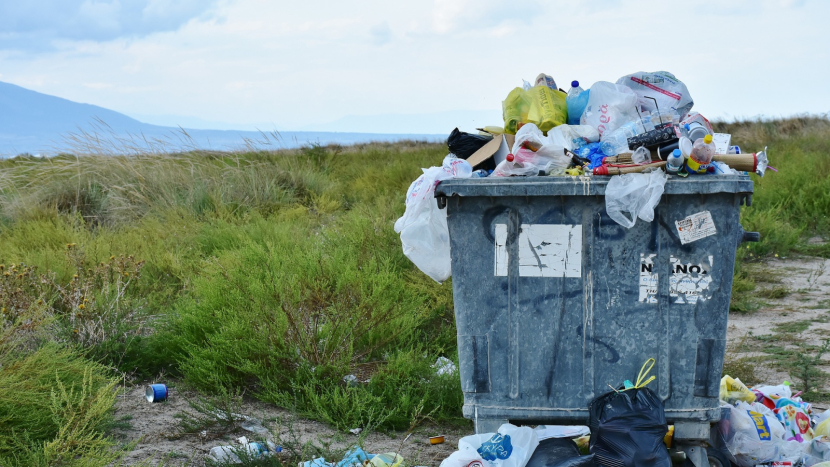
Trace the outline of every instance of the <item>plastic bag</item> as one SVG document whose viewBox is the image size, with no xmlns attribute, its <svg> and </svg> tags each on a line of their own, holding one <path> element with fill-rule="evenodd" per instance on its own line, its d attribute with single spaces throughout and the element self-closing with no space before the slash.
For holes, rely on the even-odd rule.
<svg viewBox="0 0 830 467">
<path fill-rule="evenodd" d="M 758 464 L 783 461 L 797 462 L 810 456 L 810 443 L 800 443 L 796 441 L 784 441 L 781 437 L 786 430 L 777 419 L 752 410 L 751 405 L 739 401 L 720 422 L 720 429 L 728 449 L 742 467 L 752 467 Z"/>
<path fill-rule="evenodd" d="M 580 125 L 589 125 L 597 129 L 600 136 L 607 131 L 612 131 L 626 122 L 636 118 L 637 95 L 628 87 L 607 82 L 600 81 L 591 86 L 588 103 L 580 120 Z"/>
<path fill-rule="evenodd" d="M 656 72 L 639 72 L 624 76 L 617 80 L 616 84 L 626 86 L 633 90 L 638 97 L 638 103 L 642 109 L 654 112 L 659 105 L 660 112 L 672 109 L 676 109 L 679 115 L 684 115 L 690 111 L 694 103 L 685 84 L 680 81 L 671 73 L 664 71 Z"/>
<path fill-rule="evenodd" d="M 566 94 L 560 91 L 552 89 L 546 86 L 535 86 L 526 92 L 531 102 L 526 122 L 535 124 L 541 131 L 545 132 L 559 125 L 567 123 L 567 115 Z"/>
<path fill-rule="evenodd" d="M 751 403 L 756 401 L 756 397 L 754 393 L 747 388 L 740 380 L 736 378 L 734 379 L 727 375 L 726 375 L 721 378 L 719 396 L 720 400 L 731 404 L 739 400 Z"/>
<path fill-rule="evenodd" d="M 631 173 L 611 177 L 605 190 L 606 210 L 609 216 L 615 221 L 626 228 L 630 228 L 635 225 L 637 217 L 650 223 L 654 218 L 654 209 L 663 193 L 667 177 L 660 169 L 649 173 Z M 630 219 L 622 212 L 629 212 Z"/>
<path fill-rule="evenodd" d="M 600 139 L 598 131 L 594 128 L 588 125 L 571 125 L 563 124 L 552 129 L 547 132 L 547 138 L 552 144 L 566 148 L 572 151 L 574 151 L 588 144 L 596 142 Z"/>
<path fill-rule="evenodd" d="M 531 100 L 527 93 L 524 89 L 517 87 L 511 91 L 503 102 L 503 115 L 505 132 L 511 134 L 516 134 L 518 130 L 518 124 L 527 122 L 528 115 L 531 104 Z"/>
<path fill-rule="evenodd" d="M 447 139 L 447 145 L 450 153 L 454 154 L 458 157 L 465 160 L 494 138 L 490 136 L 477 135 L 459 131 L 456 127 L 451 133 Z"/>
<path fill-rule="evenodd" d="M 647 388 L 643 387 L 619 391 L 612 391 L 593 400 L 589 407 L 589 425 L 591 429 L 590 452 L 595 454 L 595 463 L 600 466 L 639 467 L 671 467 L 671 460 L 663 440 L 668 430 L 662 402 L 654 392 Z"/>
<path fill-rule="evenodd" d="M 572 439 L 566 438 L 550 438 L 539 442 L 538 446 L 529 460 L 526 467 L 594 467 L 593 461 L 594 455 L 581 456 L 578 448 L 576 444 Z"/>
<path fill-rule="evenodd" d="M 459 449 L 442 462 L 440 467 L 467 467 L 473 462 L 480 462 L 483 467 L 525 467 L 539 443 L 537 436 L 534 430 L 529 427 L 517 427 L 511 424 L 503 424 L 496 433 L 476 434 L 459 439 Z"/>
<path fill-rule="evenodd" d="M 814 432 L 811 426 L 809 414 L 803 409 L 794 405 L 786 405 L 777 410 L 777 416 L 780 422 L 784 425 L 785 432 L 783 439 L 788 441 L 793 440 L 800 442 L 808 442 L 812 440 L 814 436 Z"/>
<path fill-rule="evenodd" d="M 530 123 L 523 126 L 517 133 L 512 150 L 513 160 L 505 160 L 498 164 L 493 173 L 494 176 L 507 176 L 538 175 L 540 171 L 545 172 L 554 169 L 566 169 L 571 163 L 571 158 L 567 156 L 563 147 L 551 143 L 549 137 L 544 136 L 536 125 Z"/>
<path fill-rule="evenodd" d="M 451 261 L 449 237 L 445 210 L 439 209 L 434 198 L 435 187 L 440 181 L 452 178 L 468 178 L 472 173 L 472 167 L 464 160 L 448 155 L 445 159 L 442 167 L 434 167 L 423 169 L 424 173 L 409 186 L 405 203 L 406 207 L 405 214 L 395 222 L 394 230 L 400 235 L 404 253 L 420 270 L 439 283 L 443 282 L 451 276 Z"/>
</svg>

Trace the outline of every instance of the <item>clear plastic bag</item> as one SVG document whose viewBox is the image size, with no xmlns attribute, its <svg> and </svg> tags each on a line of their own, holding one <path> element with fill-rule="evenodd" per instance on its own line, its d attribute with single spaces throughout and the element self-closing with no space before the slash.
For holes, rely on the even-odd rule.
<svg viewBox="0 0 830 467">
<path fill-rule="evenodd" d="M 409 186 L 405 203 L 406 207 L 404 215 L 396 221 L 394 228 L 400 235 L 404 253 L 420 270 L 440 284 L 451 276 L 451 262 L 449 236 L 445 210 L 439 209 L 434 197 L 435 186 L 441 181 L 452 178 L 469 178 L 473 170 L 469 163 L 450 154 L 444 160 L 443 166 L 423 169 L 424 173 Z"/>
<path fill-rule="evenodd" d="M 547 172 L 554 169 L 566 169 L 571 163 L 571 159 L 566 154 L 564 148 L 551 142 L 550 137 L 546 137 L 536 125 L 530 123 L 524 125 L 517 133 L 512 150 L 513 160 L 505 160 L 500 163 L 493 172 L 493 176 L 528 176 L 537 175 L 541 172 Z"/>
<path fill-rule="evenodd" d="M 637 117 L 635 107 L 637 103 L 637 95 L 628 87 L 607 82 L 601 81 L 594 84 L 590 89 L 589 99 L 580 121 L 580 125 L 589 125 L 597 129 L 600 136 L 617 128 L 627 122 L 633 120 Z"/>
<path fill-rule="evenodd" d="M 637 217 L 647 222 L 651 222 L 654 217 L 654 209 L 663 193 L 667 177 L 660 169 L 649 173 L 635 173 L 613 176 L 607 185 L 605 194 L 606 202 L 606 210 L 609 216 L 615 221 L 626 228 L 630 228 L 635 225 Z M 629 213 L 630 219 L 626 216 L 624 212 Z"/>
<path fill-rule="evenodd" d="M 684 115 L 690 111 L 694 103 L 685 84 L 679 80 L 671 73 L 664 71 L 656 72 L 639 72 L 624 76 L 617 80 L 616 84 L 626 86 L 632 89 L 638 97 L 638 103 L 645 110 L 653 112 L 659 105 L 660 112 L 675 109 L 680 116 Z"/>
<path fill-rule="evenodd" d="M 753 406 L 739 401 L 735 407 L 730 406 L 729 415 L 723 418 L 719 424 L 727 447 L 742 467 L 751 467 L 760 464 L 783 461 L 798 462 L 802 460 L 809 460 L 808 465 L 815 463 L 811 451 L 811 443 L 800 443 L 796 441 L 784 441 L 781 436 L 786 432 L 784 428 L 777 418 L 755 411 Z"/>
</svg>

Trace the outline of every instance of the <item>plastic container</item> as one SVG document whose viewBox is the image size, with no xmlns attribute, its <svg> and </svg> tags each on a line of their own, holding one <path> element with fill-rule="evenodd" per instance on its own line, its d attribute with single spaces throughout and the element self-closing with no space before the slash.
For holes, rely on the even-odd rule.
<svg viewBox="0 0 830 467">
<path fill-rule="evenodd" d="M 685 162 L 685 158 L 682 154 L 681 149 L 674 149 L 667 159 L 666 169 L 668 173 L 677 173 L 683 166 Z"/>
<path fill-rule="evenodd" d="M 702 124 L 695 122 L 684 124 L 681 128 L 681 135 L 688 137 L 692 141 L 696 141 L 699 139 L 703 138 L 707 135 L 710 134 Z"/>
<path fill-rule="evenodd" d="M 566 100 L 568 116 L 568 125 L 580 125 L 580 119 L 587 105 L 589 96 L 589 91 L 583 90 L 579 85 L 578 81 L 574 80 L 571 84 L 571 88 L 567 94 Z"/>
<path fill-rule="evenodd" d="M 690 155 L 687 161 L 687 166 L 690 173 L 706 173 L 711 162 L 715 154 L 715 144 L 714 146 L 712 135 L 706 134 L 706 136 L 695 141 Z"/>
<path fill-rule="evenodd" d="M 445 206 L 451 247 L 453 297 L 457 332 L 460 382 L 464 397 L 463 415 L 475 421 L 476 433 L 494 432 L 508 419 L 515 424 L 586 425 L 589 402 L 637 375 L 646 359 L 655 358 L 655 380 L 648 386 L 664 401 L 667 422 L 682 425 L 682 441 L 709 437 L 711 423 L 720 421 L 719 393 L 736 250 L 743 240 L 757 240 L 757 234 L 745 233 L 739 223 L 740 205 L 752 197 L 753 181 L 743 174 L 668 180 L 653 222 L 639 222 L 627 230 L 607 216 L 604 196 L 609 177 L 555 177 L 460 179 L 442 181 L 435 189 L 438 206 Z"/>
<path fill-rule="evenodd" d="M 601 149 L 604 154 L 608 156 L 616 155 L 620 153 L 629 151 L 628 139 L 644 132 L 641 124 L 635 121 L 631 121 L 608 133 L 603 134 L 601 141 Z"/>
</svg>

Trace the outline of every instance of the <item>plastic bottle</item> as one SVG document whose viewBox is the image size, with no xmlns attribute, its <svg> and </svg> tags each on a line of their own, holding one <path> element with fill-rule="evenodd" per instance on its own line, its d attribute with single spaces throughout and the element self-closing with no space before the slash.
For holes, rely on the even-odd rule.
<svg viewBox="0 0 830 467">
<path fill-rule="evenodd" d="M 710 164 L 715 153 L 715 144 L 714 146 L 712 135 L 707 134 L 705 137 L 698 139 L 694 142 L 692 151 L 687 162 L 687 166 L 690 172 L 699 173 L 706 173 L 709 165 Z"/>
<path fill-rule="evenodd" d="M 581 88 L 578 81 L 574 80 L 571 84 L 571 88 L 568 92 L 566 99 L 567 110 L 568 114 L 568 125 L 579 125 L 581 115 L 583 114 L 588 102 L 589 92 Z"/>
<path fill-rule="evenodd" d="M 677 173 L 686 161 L 680 149 L 674 149 L 668 157 L 666 166 L 667 172 L 672 173 Z"/>
<path fill-rule="evenodd" d="M 603 134 L 600 147 L 603 153 L 608 156 L 613 156 L 629 150 L 628 139 L 643 132 L 642 124 L 632 121 L 625 124 L 611 132 Z"/>
</svg>

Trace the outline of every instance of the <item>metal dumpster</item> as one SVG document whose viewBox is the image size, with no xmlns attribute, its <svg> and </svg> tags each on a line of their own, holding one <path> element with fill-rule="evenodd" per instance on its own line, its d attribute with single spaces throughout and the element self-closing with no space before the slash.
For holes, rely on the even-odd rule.
<svg viewBox="0 0 830 467">
<path fill-rule="evenodd" d="M 590 400 L 634 379 L 646 359 L 655 358 L 656 379 L 650 386 L 664 401 L 667 420 L 675 425 L 675 439 L 681 443 L 708 440 L 710 423 L 720 420 L 718 396 L 725 349 L 727 322 L 736 250 L 741 241 L 757 240 L 758 233 L 745 232 L 739 222 L 740 204 L 750 204 L 754 185 L 748 176 L 701 176 L 684 179 L 670 177 L 652 223 L 639 220 L 630 231 L 614 222 L 605 212 L 606 177 L 554 177 L 459 179 L 444 181 L 436 188 L 437 203 L 447 209 L 452 259 L 453 289 L 465 417 L 475 420 L 476 432 L 495 431 L 502 422 L 585 424 Z"/>
</svg>

